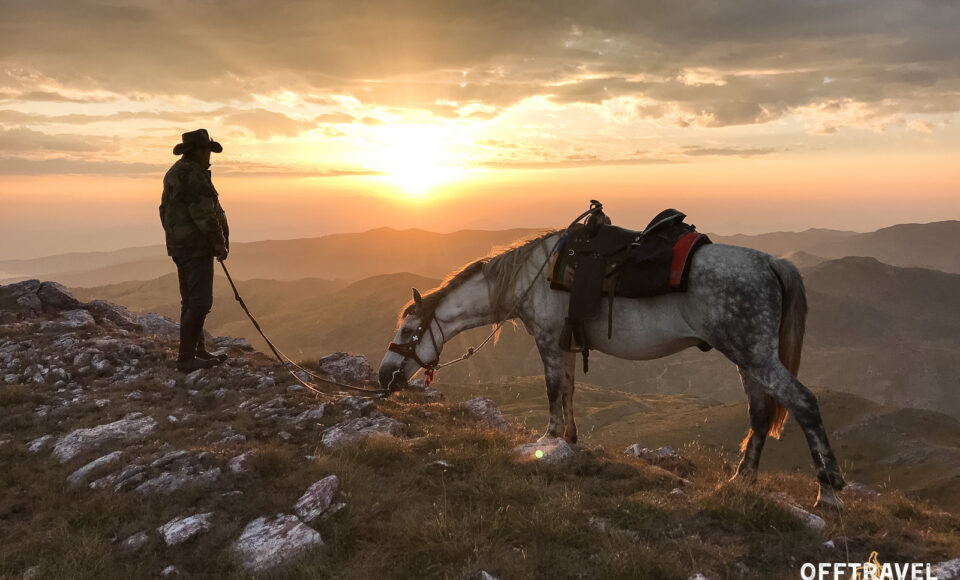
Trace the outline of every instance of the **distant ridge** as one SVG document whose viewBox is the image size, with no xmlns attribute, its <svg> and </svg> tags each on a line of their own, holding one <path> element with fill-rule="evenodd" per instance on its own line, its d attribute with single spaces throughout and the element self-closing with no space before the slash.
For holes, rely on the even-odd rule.
<svg viewBox="0 0 960 580">
<path fill-rule="evenodd" d="M 529 237 L 543 229 L 465 230 L 444 234 L 418 229 L 399 230 L 383 227 L 360 233 L 333 234 L 321 237 L 232 243 L 230 262 L 232 273 L 239 279 L 262 279 L 292 280 L 310 277 L 354 281 L 374 275 L 406 271 L 440 279 L 450 271 L 501 246 Z M 814 260 L 810 256 L 829 259 L 851 256 L 868 256 L 896 266 L 929 268 L 960 274 L 960 221 L 944 221 L 925 224 L 902 224 L 867 233 L 812 228 L 802 232 L 777 232 L 758 235 L 710 236 L 714 242 L 750 247 L 778 256 L 801 252 L 795 256 L 806 268 Z M 0 281 L 7 282 L 29 278 L 50 279 L 75 287 L 90 287 L 136 280 L 149 280 L 175 270 L 161 245 L 105 252 L 74 253 L 27 260 L 0 260 L 0 272 L 16 273 L 16 277 Z"/>
</svg>

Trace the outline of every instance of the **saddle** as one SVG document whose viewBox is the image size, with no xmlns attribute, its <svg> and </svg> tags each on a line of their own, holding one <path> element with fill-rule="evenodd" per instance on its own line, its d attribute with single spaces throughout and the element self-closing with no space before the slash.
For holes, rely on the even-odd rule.
<svg viewBox="0 0 960 580">
<path fill-rule="evenodd" d="M 689 264 L 694 253 L 710 241 L 707 236 L 696 231 L 695 226 L 684 223 L 685 214 L 674 209 L 662 210 L 641 232 L 614 226 L 602 210 L 597 209 L 585 223 L 572 226 L 553 258 L 548 275 L 552 289 L 570 292 L 570 304 L 565 326 L 559 342 L 565 350 L 582 353 L 584 373 L 588 372 L 589 345 L 584 330 L 584 323 L 599 315 L 604 297 L 608 299 L 608 338 L 612 337 L 614 297 L 635 298 L 654 296 L 686 290 L 689 276 Z"/>
</svg>

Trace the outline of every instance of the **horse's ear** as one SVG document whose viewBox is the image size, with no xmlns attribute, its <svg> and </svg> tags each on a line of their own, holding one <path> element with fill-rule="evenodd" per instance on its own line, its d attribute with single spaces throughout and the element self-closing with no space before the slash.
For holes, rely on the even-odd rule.
<svg viewBox="0 0 960 580">
<path fill-rule="evenodd" d="M 413 288 L 413 296 L 414 302 L 418 309 L 422 312 L 422 296 L 416 288 Z"/>
</svg>

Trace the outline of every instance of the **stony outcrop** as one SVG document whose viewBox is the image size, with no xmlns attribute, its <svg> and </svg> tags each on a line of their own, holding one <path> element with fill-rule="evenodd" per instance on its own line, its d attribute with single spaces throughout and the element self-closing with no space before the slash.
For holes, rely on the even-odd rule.
<svg viewBox="0 0 960 580">
<path fill-rule="evenodd" d="M 251 573 L 260 573 L 294 561 L 312 548 L 323 544 L 320 534 L 299 520 L 296 516 L 287 514 L 278 514 L 270 518 L 260 517 L 247 524 L 238 540 L 234 543 L 234 550 L 245 570 Z"/>
<path fill-rule="evenodd" d="M 360 385 L 368 381 L 375 380 L 377 375 L 365 357 L 361 355 L 355 355 L 342 352 L 335 352 L 319 359 L 319 370 L 336 382 L 353 385 Z"/>
<path fill-rule="evenodd" d="M 336 448 L 372 437 L 394 437 L 400 434 L 404 427 L 403 423 L 376 412 L 368 416 L 350 419 L 323 431 L 321 443 L 325 448 Z"/>
<path fill-rule="evenodd" d="M 212 524 L 213 512 L 207 512 L 193 515 L 174 518 L 162 526 L 157 530 L 168 546 L 176 545 L 184 542 L 199 534 L 207 531 L 212 528 Z"/>
<path fill-rule="evenodd" d="M 518 446 L 514 448 L 514 453 L 518 460 L 525 461 L 540 461 L 553 464 L 560 463 L 573 458 L 576 455 L 573 449 L 563 438 L 546 438 L 539 441 Z"/>
<path fill-rule="evenodd" d="M 114 422 L 87 429 L 78 429 L 60 438 L 54 446 L 53 454 L 62 464 L 81 454 L 96 449 L 108 443 L 119 441 L 128 441 L 142 437 L 154 430 L 157 425 L 156 419 L 138 412 L 127 414 L 124 418 Z"/>
<path fill-rule="evenodd" d="M 330 475 L 318 481 L 311 485 L 295 504 L 294 509 L 295 514 L 304 522 L 309 523 L 324 513 L 333 503 L 334 497 L 339 487 L 339 478 L 335 475 Z"/>
<path fill-rule="evenodd" d="M 493 400 L 485 397 L 478 397 L 467 401 L 462 404 L 465 411 L 471 416 L 478 420 L 481 426 L 492 429 L 506 431 L 510 429 L 510 425 L 505 418 L 502 412 Z"/>
</svg>

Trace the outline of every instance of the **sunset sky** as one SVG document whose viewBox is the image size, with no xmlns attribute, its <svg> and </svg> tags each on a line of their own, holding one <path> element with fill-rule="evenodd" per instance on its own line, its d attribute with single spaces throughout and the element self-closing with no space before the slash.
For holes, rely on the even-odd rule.
<svg viewBox="0 0 960 580">
<path fill-rule="evenodd" d="M 703 231 L 752 233 L 824 227 L 865 231 L 901 222 L 960 219 L 960 4 L 954 0 L 477 1 L 235 2 L 0 1 L 0 259 L 163 243 L 157 210 L 163 172 L 176 160 L 171 151 L 183 132 L 205 126 L 225 150 L 213 159 L 214 177 L 236 241 L 304 237 L 381 227 L 434 229 L 562 226 L 596 197 L 617 223 L 640 228 L 658 210 L 675 206 Z"/>
</svg>

